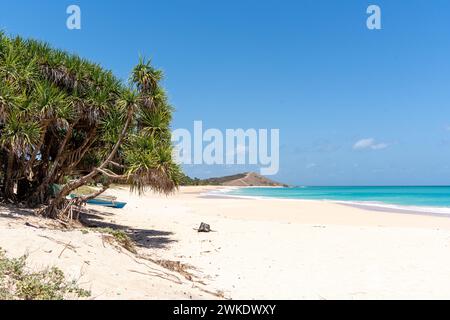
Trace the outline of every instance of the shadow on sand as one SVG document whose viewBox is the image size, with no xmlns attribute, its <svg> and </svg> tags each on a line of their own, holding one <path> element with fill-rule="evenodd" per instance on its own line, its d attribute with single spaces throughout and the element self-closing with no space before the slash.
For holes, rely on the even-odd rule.
<svg viewBox="0 0 450 320">
<path fill-rule="evenodd" d="M 123 231 L 135 242 L 136 246 L 145 248 L 162 249 L 166 248 L 168 244 L 177 241 L 170 237 L 174 234 L 171 232 L 157 230 L 139 229 L 104 221 L 106 217 L 114 215 L 107 212 L 102 212 L 91 209 L 80 214 L 80 222 L 84 225 L 91 228 L 110 228 L 114 230 L 119 230 Z"/>
<path fill-rule="evenodd" d="M 93 228 L 110 228 L 114 230 L 119 230 L 123 231 L 134 241 L 136 246 L 145 248 L 164 249 L 171 243 L 177 241 L 170 237 L 174 234 L 171 232 L 157 230 L 139 229 L 104 221 L 106 219 L 111 217 L 115 214 L 89 209 L 91 210 L 84 210 L 80 215 L 80 222 L 85 226 Z M 0 204 L 0 218 L 12 219 L 13 220 L 18 220 L 24 217 L 35 217 L 34 211 L 30 209 L 25 209 L 10 205 L 4 204 Z"/>
<path fill-rule="evenodd" d="M 30 216 L 34 216 L 34 214 L 33 210 L 19 208 L 16 206 L 4 204 L 0 204 L 0 218 L 16 219 L 20 219 L 21 217 Z"/>
</svg>

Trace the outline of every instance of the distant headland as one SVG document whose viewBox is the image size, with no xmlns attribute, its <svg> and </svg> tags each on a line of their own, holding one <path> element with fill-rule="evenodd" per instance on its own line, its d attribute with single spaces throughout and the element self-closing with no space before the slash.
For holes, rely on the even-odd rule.
<svg viewBox="0 0 450 320">
<path fill-rule="evenodd" d="M 280 187 L 288 187 L 288 185 L 283 183 L 277 182 L 254 172 L 248 172 L 234 175 L 204 179 L 192 178 L 185 176 L 182 182 L 182 185 L 211 185 L 234 186 L 253 186 L 257 187 L 261 186 Z"/>
</svg>

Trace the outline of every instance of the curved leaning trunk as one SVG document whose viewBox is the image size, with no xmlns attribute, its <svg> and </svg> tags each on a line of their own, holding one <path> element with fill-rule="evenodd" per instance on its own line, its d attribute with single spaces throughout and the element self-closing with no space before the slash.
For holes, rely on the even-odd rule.
<svg viewBox="0 0 450 320">
<path fill-rule="evenodd" d="M 65 167 L 59 173 L 54 180 L 58 181 L 66 174 L 71 172 L 78 165 L 89 150 L 92 145 L 96 140 L 97 126 L 95 126 L 89 133 L 85 141 L 82 146 L 81 146 L 76 150 L 69 154 L 65 159 L 66 163 L 64 163 Z"/>
<path fill-rule="evenodd" d="M 44 216 L 55 218 L 60 214 L 64 215 L 68 208 L 68 207 L 74 203 L 66 200 L 66 198 L 72 192 L 78 188 L 88 183 L 105 168 L 107 167 L 109 163 L 113 160 L 128 130 L 130 124 L 133 118 L 133 108 L 129 107 L 127 114 L 127 119 L 125 124 L 119 136 L 117 141 L 109 155 L 98 168 L 93 169 L 90 173 L 76 180 L 65 185 L 59 193 L 46 209 L 44 213 Z M 102 191 L 103 193 L 107 188 Z M 70 202 L 67 204 L 64 202 Z"/>
</svg>

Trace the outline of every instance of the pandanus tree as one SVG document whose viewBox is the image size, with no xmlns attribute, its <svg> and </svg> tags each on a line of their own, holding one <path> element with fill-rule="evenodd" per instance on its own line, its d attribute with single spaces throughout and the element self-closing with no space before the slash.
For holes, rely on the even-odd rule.
<svg viewBox="0 0 450 320">
<path fill-rule="evenodd" d="M 32 40 L 26 40 L 19 37 L 13 38 L 0 34 L 0 201 L 26 204 L 31 207 L 39 207 L 42 214 L 48 217 L 65 218 L 73 206 L 78 206 L 108 189 L 111 182 L 119 181 L 129 184 L 132 190 L 141 193 L 148 188 L 164 193 L 170 193 L 177 187 L 182 174 L 177 164 L 173 161 L 170 128 L 173 110 L 160 83 L 162 76 L 161 71 L 154 69 L 148 61 L 141 59 L 131 74 L 129 84 L 124 84 L 98 65 L 71 54 L 50 48 L 47 44 Z M 68 197 L 80 186 L 100 181 L 104 187 L 90 195 L 72 198 Z M 58 191 L 54 191 L 55 184 L 61 186 Z"/>
</svg>

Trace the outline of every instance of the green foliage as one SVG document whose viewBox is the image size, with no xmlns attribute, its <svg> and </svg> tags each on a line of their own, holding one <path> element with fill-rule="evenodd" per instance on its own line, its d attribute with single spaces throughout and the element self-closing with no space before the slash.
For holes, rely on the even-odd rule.
<svg viewBox="0 0 450 320">
<path fill-rule="evenodd" d="M 149 61 L 141 58 L 138 64 L 132 71 L 129 86 L 114 77 L 111 71 L 105 70 L 98 65 L 69 53 L 51 48 L 48 44 L 32 40 L 26 40 L 19 37 L 11 38 L 0 33 L 0 199 L 12 201 L 26 201 L 31 205 L 49 204 L 52 195 L 47 191 L 52 184 L 66 184 L 70 177 L 81 180 L 69 186 L 75 188 L 94 182 L 115 180 L 132 184 L 132 189 L 141 192 L 148 188 L 168 194 L 178 186 L 182 170 L 173 162 L 170 127 L 173 110 L 160 83 L 163 76 L 161 71 L 154 68 Z M 62 196 L 72 191 L 68 188 L 62 190 Z"/>
<path fill-rule="evenodd" d="M 15 259 L 10 259 L 6 257 L 4 251 L 0 250 L 0 300 L 61 300 L 67 298 L 86 298 L 90 296 L 90 292 L 78 287 L 74 281 L 67 282 L 62 271 L 57 268 L 53 267 L 49 269 L 37 272 L 33 272 L 27 271 L 26 264 L 27 257 L 23 256 Z"/>
<path fill-rule="evenodd" d="M 192 178 L 184 174 L 183 173 L 180 179 L 180 185 L 185 186 L 192 186 L 217 185 L 217 186 L 222 184 L 220 182 L 208 179 L 206 179 Z"/>
</svg>

